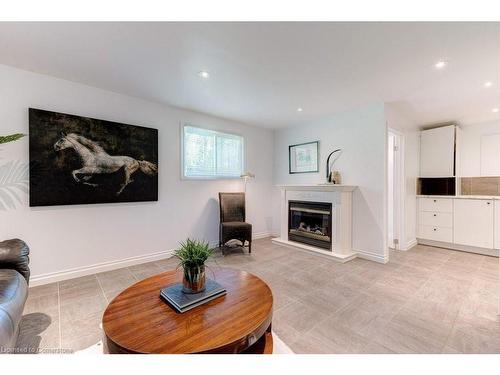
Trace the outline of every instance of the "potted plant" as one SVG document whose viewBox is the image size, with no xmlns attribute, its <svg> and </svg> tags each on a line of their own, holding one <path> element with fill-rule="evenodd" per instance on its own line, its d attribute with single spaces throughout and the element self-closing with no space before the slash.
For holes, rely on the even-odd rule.
<svg viewBox="0 0 500 375">
<path fill-rule="evenodd" d="M 192 240 L 188 238 L 185 242 L 181 242 L 181 247 L 174 252 L 174 256 L 180 260 L 179 266 L 182 266 L 183 270 L 183 293 L 193 294 L 201 292 L 205 290 L 205 261 L 213 255 L 213 252 L 208 243 L 204 241 Z"/>
</svg>

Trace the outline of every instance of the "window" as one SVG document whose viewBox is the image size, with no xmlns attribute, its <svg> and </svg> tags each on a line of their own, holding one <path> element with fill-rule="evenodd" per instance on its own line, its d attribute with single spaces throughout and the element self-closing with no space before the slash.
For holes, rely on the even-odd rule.
<svg viewBox="0 0 500 375">
<path fill-rule="evenodd" d="M 211 130 L 185 125 L 183 128 L 183 177 L 188 178 L 239 178 L 243 171 L 243 153 L 244 141 L 243 137 L 231 134 L 223 133 Z"/>
</svg>

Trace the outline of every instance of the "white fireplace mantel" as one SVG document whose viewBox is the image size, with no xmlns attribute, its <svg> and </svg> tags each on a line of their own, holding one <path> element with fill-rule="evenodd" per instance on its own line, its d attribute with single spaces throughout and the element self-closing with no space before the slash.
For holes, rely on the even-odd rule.
<svg viewBox="0 0 500 375">
<path fill-rule="evenodd" d="M 291 246 L 304 250 L 312 251 L 318 253 L 331 257 L 342 262 L 346 262 L 356 257 L 356 253 L 352 249 L 352 192 L 358 187 L 350 185 L 322 184 L 314 185 L 278 185 L 281 191 L 281 220 L 280 237 L 272 240 L 279 244 Z M 332 247 L 331 251 L 313 246 L 294 241 L 288 240 L 288 217 L 289 213 L 288 208 L 290 200 L 300 201 L 323 202 L 332 204 Z"/>
<path fill-rule="evenodd" d="M 306 184 L 292 185 L 275 185 L 283 190 L 296 190 L 303 191 L 301 190 L 314 191 L 331 191 L 335 192 L 346 191 L 351 192 L 355 190 L 358 186 L 348 185 L 343 185 L 337 184 L 326 183 L 322 184 L 318 184 L 310 185 Z"/>
</svg>

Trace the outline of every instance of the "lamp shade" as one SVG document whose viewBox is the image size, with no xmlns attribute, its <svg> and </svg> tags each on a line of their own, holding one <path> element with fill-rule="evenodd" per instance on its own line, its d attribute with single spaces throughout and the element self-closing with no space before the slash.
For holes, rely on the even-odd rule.
<svg viewBox="0 0 500 375">
<path fill-rule="evenodd" d="M 255 178 L 255 174 L 252 173 L 247 171 L 248 172 L 243 173 L 245 174 L 240 175 L 241 178 L 247 179 L 251 178 Z"/>
</svg>

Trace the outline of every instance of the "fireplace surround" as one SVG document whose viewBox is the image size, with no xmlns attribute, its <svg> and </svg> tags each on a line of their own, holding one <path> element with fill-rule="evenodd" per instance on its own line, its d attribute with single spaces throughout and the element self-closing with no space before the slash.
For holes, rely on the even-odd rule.
<svg viewBox="0 0 500 375">
<path fill-rule="evenodd" d="M 356 252 L 352 250 L 352 192 L 357 188 L 355 186 L 328 184 L 319 184 L 317 185 L 279 185 L 281 197 L 280 237 L 272 239 L 275 243 L 314 252 L 331 257 L 340 262 L 346 262 L 356 257 Z"/>
</svg>

